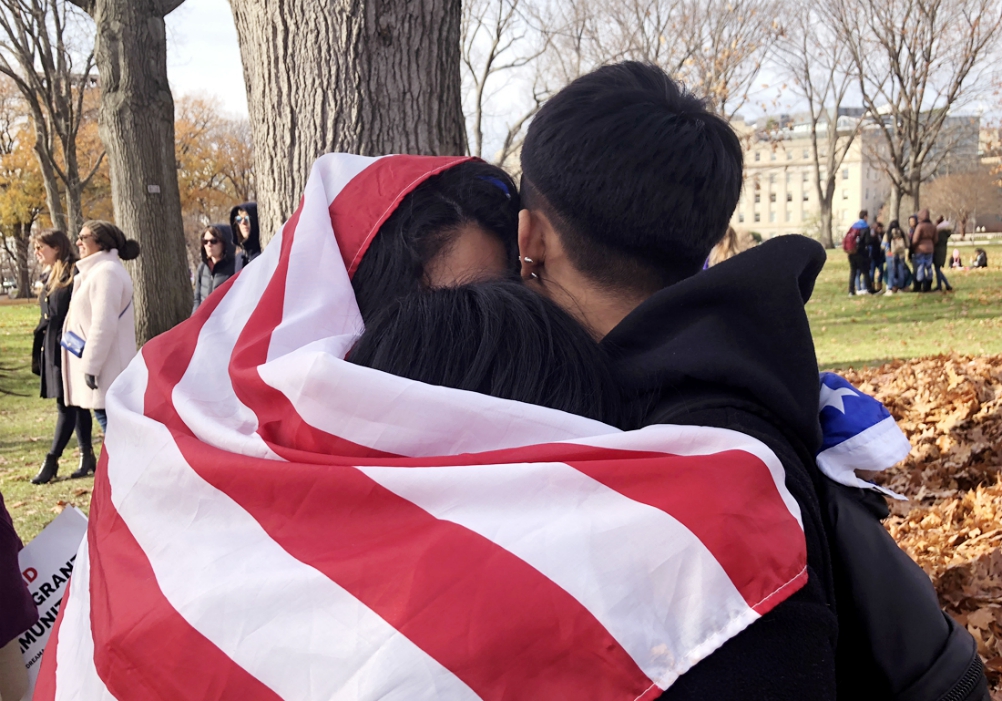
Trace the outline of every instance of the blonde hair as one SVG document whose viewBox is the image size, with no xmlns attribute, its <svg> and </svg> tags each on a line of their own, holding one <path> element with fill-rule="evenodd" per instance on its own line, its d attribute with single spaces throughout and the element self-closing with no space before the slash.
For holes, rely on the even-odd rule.
<svg viewBox="0 0 1002 701">
<path fill-rule="evenodd" d="M 60 288 L 69 286 L 73 281 L 75 266 L 77 259 L 77 254 L 66 233 L 57 229 L 46 229 L 35 235 L 34 240 L 55 249 L 58 257 L 51 267 L 48 279 L 41 293 L 51 293 Z"/>
<path fill-rule="evenodd" d="M 734 228 L 729 226 L 724 236 L 711 250 L 708 261 L 708 266 L 711 267 L 740 253 L 742 249 L 740 247 L 737 233 Z"/>
</svg>

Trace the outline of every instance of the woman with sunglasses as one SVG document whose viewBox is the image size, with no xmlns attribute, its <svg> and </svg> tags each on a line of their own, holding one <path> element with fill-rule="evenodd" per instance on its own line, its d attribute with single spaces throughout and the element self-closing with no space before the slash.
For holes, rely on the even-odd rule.
<svg viewBox="0 0 1002 701">
<path fill-rule="evenodd" d="M 208 296 L 242 268 L 243 258 L 238 260 L 231 228 L 225 224 L 214 224 L 205 228 L 201 237 L 201 262 L 195 272 L 193 313 Z"/>
<path fill-rule="evenodd" d="M 41 318 L 34 332 L 34 345 L 32 355 L 32 370 L 41 380 L 41 398 L 56 399 L 57 417 L 54 440 L 41 468 L 32 480 L 35 485 L 49 483 L 58 473 L 58 463 L 75 429 L 81 455 L 79 469 L 70 477 L 82 477 L 95 470 L 95 458 L 92 445 L 92 418 L 89 410 L 67 405 L 64 400 L 61 350 L 60 346 L 64 323 L 71 301 L 77 255 L 67 235 L 58 229 L 43 230 L 34 237 L 35 257 L 45 270 L 42 276 L 42 288 L 39 295 Z"/>
<path fill-rule="evenodd" d="M 66 405 L 93 409 L 103 432 L 107 430 L 105 399 L 107 390 L 136 354 L 135 325 L 132 280 L 120 261 L 136 259 L 140 253 L 139 243 L 130 239 L 113 223 L 102 221 L 87 221 L 77 237 L 77 247 L 80 255 L 72 297 L 64 326 L 62 345 L 62 368 Z"/>
<path fill-rule="evenodd" d="M 260 240 L 257 211 L 257 206 L 255 202 L 246 202 L 232 208 L 230 215 L 230 225 L 236 246 L 240 249 L 236 254 L 245 265 L 260 255 L 262 250 Z"/>
</svg>

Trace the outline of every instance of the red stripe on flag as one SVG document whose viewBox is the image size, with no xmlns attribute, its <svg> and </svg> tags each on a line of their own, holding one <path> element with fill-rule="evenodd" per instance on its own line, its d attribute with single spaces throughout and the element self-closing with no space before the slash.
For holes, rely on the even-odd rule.
<svg viewBox="0 0 1002 701">
<path fill-rule="evenodd" d="M 626 471 L 621 460 L 607 459 L 568 462 L 576 469 L 629 498 L 668 513 L 694 534 L 709 550 L 726 572 L 749 606 L 760 614 L 766 613 L 806 582 L 806 544 L 802 529 L 783 501 L 767 466 L 758 457 L 743 451 L 726 451 L 702 456 L 658 456 L 634 459 Z"/>
<path fill-rule="evenodd" d="M 113 505 L 106 467 L 107 451 L 102 451 L 102 464 L 97 471 L 88 532 L 91 574 L 91 622 L 94 640 L 96 669 L 109 691 L 120 701 L 143 701 L 155 698 L 178 700 L 230 699 L 234 701 L 280 699 L 275 693 L 226 656 L 220 649 L 191 626 L 169 603 L 160 589 L 148 558 Z"/>
<path fill-rule="evenodd" d="M 236 501 L 292 556 L 324 573 L 466 683 L 483 699 L 534 698 L 601 698 L 633 701 L 652 685 L 633 660 L 584 606 L 535 569 L 494 543 L 458 525 L 438 519 L 379 485 L 353 467 L 282 465 L 222 453 L 207 455 L 203 446 L 183 437 L 177 442 L 187 460 L 204 479 Z"/>
<path fill-rule="evenodd" d="M 388 156 L 378 159 L 345 185 L 329 207 L 333 231 L 338 232 L 336 236 L 349 278 L 353 276 L 378 229 L 395 210 L 404 197 L 428 178 L 463 162 L 477 159 L 470 157 L 407 156 Z M 407 184 L 400 190 L 402 182 Z"/>
<path fill-rule="evenodd" d="M 257 433 L 281 456 L 285 448 L 301 451 L 356 456 L 377 456 L 385 454 L 315 428 L 304 421 L 284 394 L 266 384 L 260 377 L 257 367 L 267 362 L 267 356 L 273 331 L 282 322 L 291 247 L 305 200 L 301 200 L 299 207 L 286 224 L 282 232 L 280 262 L 261 298 L 238 337 L 229 365 L 229 373 L 235 394 L 242 403 L 254 412 L 258 419 Z"/>
</svg>

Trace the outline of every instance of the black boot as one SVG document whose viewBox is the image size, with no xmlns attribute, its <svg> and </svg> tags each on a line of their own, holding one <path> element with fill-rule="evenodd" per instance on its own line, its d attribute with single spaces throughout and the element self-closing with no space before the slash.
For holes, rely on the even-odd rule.
<svg viewBox="0 0 1002 701">
<path fill-rule="evenodd" d="M 37 475 L 31 479 L 32 483 L 37 485 L 49 483 L 56 475 L 58 471 L 58 457 L 48 453 L 43 464 Z"/>
<path fill-rule="evenodd" d="M 927 280 L 923 282 L 922 287 L 922 292 L 930 292 L 932 287 L 932 282 L 931 280 Z"/>
<path fill-rule="evenodd" d="M 75 479 L 78 478 L 83 478 L 95 472 L 96 464 L 96 460 L 92 446 L 81 447 L 81 457 L 79 467 L 75 472 L 71 473 L 70 477 Z"/>
</svg>

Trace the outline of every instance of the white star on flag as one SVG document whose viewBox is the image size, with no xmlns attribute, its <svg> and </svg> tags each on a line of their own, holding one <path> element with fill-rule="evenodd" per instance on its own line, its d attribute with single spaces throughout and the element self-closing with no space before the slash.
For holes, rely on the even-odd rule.
<svg viewBox="0 0 1002 701">
<path fill-rule="evenodd" d="M 858 396 L 855 391 L 847 387 L 837 388 L 832 388 L 822 383 L 820 389 L 820 407 L 819 411 L 829 406 L 834 407 L 845 415 L 845 409 L 843 399 L 844 396 Z"/>
</svg>

